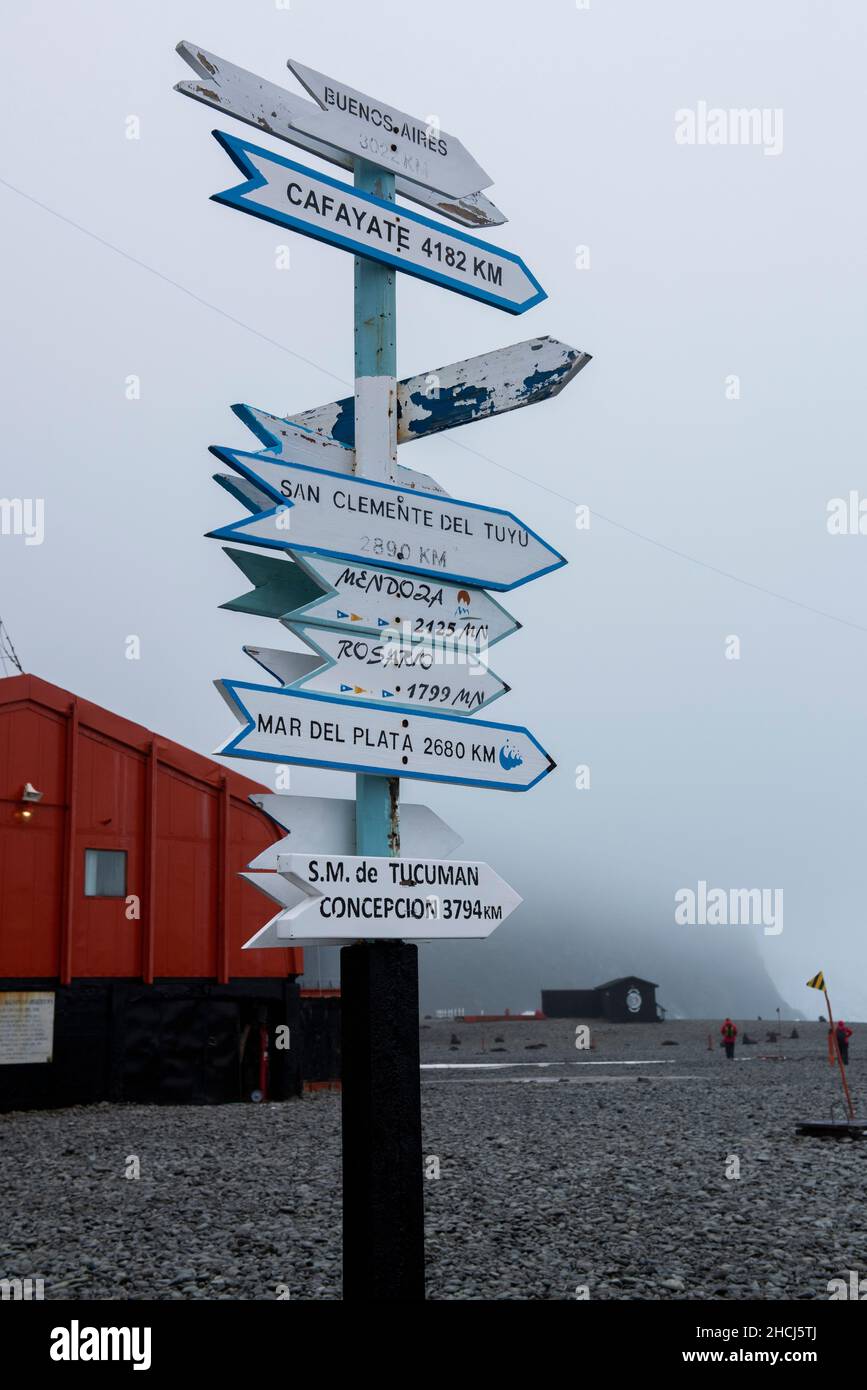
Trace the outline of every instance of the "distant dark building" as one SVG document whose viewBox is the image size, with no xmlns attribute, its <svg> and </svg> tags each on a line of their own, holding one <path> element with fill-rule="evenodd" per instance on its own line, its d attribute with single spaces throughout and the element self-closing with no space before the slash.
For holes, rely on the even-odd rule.
<svg viewBox="0 0 867 1390">
<path fill-rule="evenodd" d="M 542 1012 L 548 1018 L 603 1018 L 613 1022 L 643 1021 L 648 1022 L 660 1021 L 663 1012 L 655 999 L 656 983 L 633 976 L 627 976 L 611 980 L 589 990 L 542 990 Z"/>
<path fill-rule="evenodd" d="M 541 996 L 542 1014 L 549 1018 L 588 1018 L 601 1017 L 601 1004 L 596 991 L 590 988 L 589 990 L 543 990 Z"/>
</svg>

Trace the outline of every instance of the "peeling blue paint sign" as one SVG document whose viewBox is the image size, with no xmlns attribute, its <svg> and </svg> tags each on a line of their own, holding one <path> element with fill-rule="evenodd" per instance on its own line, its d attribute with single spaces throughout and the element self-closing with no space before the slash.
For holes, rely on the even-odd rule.
<svg viewBox="0 0 867 1390">
<path fill-rule="evenodd" d="M 547 400 L 559 394 L 592 359 L 590 354 L 544 335 L 403 379 L 397 383 L 397 440 L 399 444 Z M 296 442 L 298 429 L 315 432 L 316 436 L 352 449 L 355 442 L 355 397 L 348 397 L 283 418 L 249 405 L 236 405 L 232 408 L 268 449 Z"/>
<path fill-rule="evenodd" d="M 215 201 L 419 278 L 514 314 L 525 312 L 548 297 L 537 279 L 519 256 L 356 188 L 237 137 L 214 130 L 213 134 L 245 177 L 244 183 L 211 196 Z"/>
</svg>

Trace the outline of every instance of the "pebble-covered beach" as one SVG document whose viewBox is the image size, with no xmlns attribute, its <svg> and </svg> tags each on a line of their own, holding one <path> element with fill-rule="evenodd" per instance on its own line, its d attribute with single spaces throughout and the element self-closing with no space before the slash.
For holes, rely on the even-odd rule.
<svg viewBox="0 0 867 1390">
<path fill-rule="evenodd" d="M 824 1026 L 784 1023 L 780 1043 L 765 1041 L 776 1022 L 736 1021 L 758 1044 L 738 1047 L 731 1063 L 718 1048 L 719 1021 L 591 1026 L 592 1050 L 576 1050 L 574 1021 L 473 1022 L 430 1019 L 421 1029 L 425 1167 L 440 1176 L 425 1178 L 428 1297 L 442 1299 L 601 1299 L 828 1299 L 830 1280 L 867 1277 L 866 1141 L 797 1138 L 798 1120 L 844 1118 L 840 1075 L 829 1067 Z M 43 1278 L 46 1299 L 335 1299 L 340 1297 L 340 1096 L 321 1091 L 289 1103 L 195 1108 L 116 1105 L 0 1115 L 0 1178 L 6 1215 L 0 1230 L 0 1278 Z M 867 1028 L 856 1027 L 848 1076 L 859 1118 L 867 1117 Z"/>
</svg>

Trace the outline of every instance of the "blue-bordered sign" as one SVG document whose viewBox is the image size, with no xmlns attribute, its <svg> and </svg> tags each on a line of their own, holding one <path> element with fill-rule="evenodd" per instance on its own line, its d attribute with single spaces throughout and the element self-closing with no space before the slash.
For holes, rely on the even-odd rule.
<svg viewBox="0 0 867 1390">
<path fill-rule="evenodd" d="M 523 313 L 548 297 L 521 257 L 322 174 L 237 137 L 216 131 L 212 132 L 245 177 L 245 183 L 211 196 L 215 201 L 407 273 L 514 314 Z"/>
<path fill-rule="evenodd" d="M 315 652 L 317 656 L 246 645 L 244 651 L 288 688 L 314 692 L 340 699 L 356 698 L 392 706 L 447 711 L 462 715 L 479 712 L 510 689 L 481 659 L 476 647 L 441 646 L 415 641 L 399 629 L 388 628 L 376 635 L 332 630 L 321 626 L 287 623 L 289 630 Z"/>
<path fill-rule="evenodd" d="M 212 453 L 275 498 L 276 507 L 209 533 L 218 538 L 301 553 L 317 553 L 358 563 L 424 574 L 467 585 L 508 591 L 564 565 L 567 560 L 510 512 L 436 494 L 402 489 L 396 485 L 293 463 L 268 453 L 253 453 L 214 446 Z"/>
<path fill-rule="evenodd" d="M 522 626 L 486 591 L 411 574 L 352 564 L 318 555 L 289 557 L 225 548 L 225 552 L 256 586 L 248 593 L 221 606 L 225 608 L 281 619 L 288 626 L 295 620 L 350 632 L 382 633 L 392 628 L 403 637 L 441 647 L 450 644 L 469 651 L 484 651 Z M 243 486 L 253 486 L 239 478 Z"/>
<path fill-rule="evenodd" d="M 555 767 L 553 760 L 526 728 L 430 712 L 421 713 L 378 707 L 362 701 L 334 701 L 320 695 L 225 679 L 214 683 L 244 727 L 215 752 L 222 756 L 317 766 L 336 770 L 420 779 L 515 791 L 528 791 Z"/>
</svg>

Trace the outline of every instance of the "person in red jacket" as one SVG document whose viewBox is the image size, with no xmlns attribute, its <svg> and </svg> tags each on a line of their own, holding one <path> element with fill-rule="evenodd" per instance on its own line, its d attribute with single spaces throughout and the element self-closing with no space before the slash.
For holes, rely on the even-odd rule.
<svg viewBox="0 0 867 1390">
<path fill-rule="evenodd" d="M 727 1059 L 732 1060 L 734 1056 L 735 1043 L 738 1029 L 728 1016 L 724 1021 L 720 1030 L 723 1040 Z"/>
<path fill-rule="evenodd" d="M 848 1055 L 849 1039 L 852 1035 L 852 1029 L 847 1026 L 843 1020 L 839 1020 L 836 1026 L 836 1038 L 841 1059 L 844 1065 L 848 1065 Z"/>
</svg>

